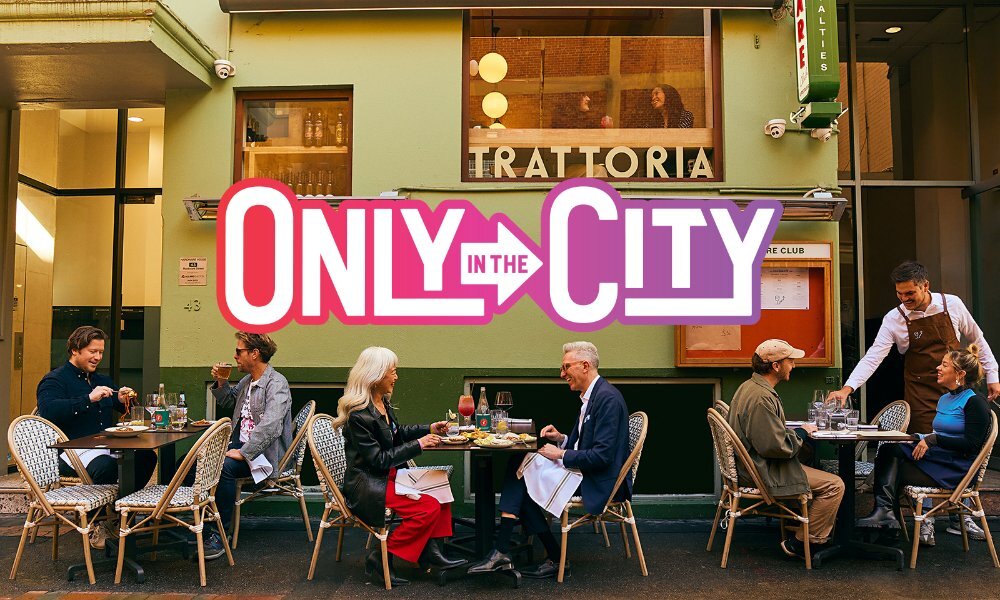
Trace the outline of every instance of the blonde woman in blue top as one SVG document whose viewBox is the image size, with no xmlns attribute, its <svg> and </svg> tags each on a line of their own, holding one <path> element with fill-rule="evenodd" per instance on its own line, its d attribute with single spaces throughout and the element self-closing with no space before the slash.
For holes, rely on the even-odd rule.
<svg viewBox="0 0 1000 600">
<path fill-rule="evenodd" d="M 858 521 L 858 527 L 884 527 L 897 530 L 900 526 L 893 511 L 898 492 L 905 485 L 953 488 L 961 481 L 985 442 L 991 421 L 987 399 L 972 389 L 983 379 L 983 370 L 978 359 L 979 347 L 973 343 L 966 349 L 947 352 L 937 368 L 937 383 L 946 387 L 948 391 L 938 399 L 932 434 L 918 434 L 921 439 L 916 443 L 885 444 L 879 449 L 875 464 L 875 509 L 869 516 Z M 934 517 L 928 517 L 921 524 L 921 541 L 928 545 L 933 545 Z"/>
</svg>

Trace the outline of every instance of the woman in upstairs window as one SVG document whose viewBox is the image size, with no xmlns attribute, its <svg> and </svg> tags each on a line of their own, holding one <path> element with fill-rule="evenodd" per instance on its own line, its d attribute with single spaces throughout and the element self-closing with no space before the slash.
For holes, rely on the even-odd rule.
<svg viewBox="0 0 1000 600">
<path fill-rule="evenodd" d="M 653 88 L 651 92 L 651 105 L 654 110 L 662 115 L 662 127 L 667 128 L 693 128 L 693 114 L 685 109 L 679 93 L 675 88 L 667 84 L 662 84 Z"/>
<path fill-rule="evenodd" d="M 918 434 L 921 438 L 918 443 L 885 444 L 879 449 L 875 464 L 875 509 L 869 516 L 858 521 L 859 527 L 881 527 L 899 529 L 900 525 L 893 511 L 900 488 L 905 485 L 952 488 L 958 485 L 968 471 L 987 438 L 991 420 L 987 400 L 973 389 L 983 378 L 983 371 L 979 359 L 979 346 L 972 344 L 965 350 L 953 350 L 946 353 L 937 369 L 937 382 L 949 390 L 939 399 L 933 423 L 933 434 Z M 934 516 L 921 522 L 920 540 L 926 545 L 934 545 Z"/>
</svg>

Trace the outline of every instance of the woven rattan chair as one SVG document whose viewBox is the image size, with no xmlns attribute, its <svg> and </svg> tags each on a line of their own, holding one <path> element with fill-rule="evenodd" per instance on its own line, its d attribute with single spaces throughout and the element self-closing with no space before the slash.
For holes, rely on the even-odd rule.
<svg viewBox="0 0 1000 600">
<path fill-rule="evenodd" d="M 258 498 L 277 496 L 297 497 L 301 510 L 304 524 L 309 542 L 313 542 L 313 534 L 301 482 L 301 470 L 306 450 L 305 425 L 315 412 L 316 402 L 311 399 L 297 414 L 293 423 L 294 440 L 281 460 L 273 476 L 264 481 L 259 488 L 243 498 L 242 491 L 243 485 L 254 485 L 251 477 L 236 479 L 236 498 L 233 531 L 232 548 L 237 549 L 240 528 L 241 508 L 243 504 Z"/>
<path fill-rule="evenodd" d="M 964 516 L 967 515 L 978 518 L 984 532 L 994 567 L 1000 568 L 1000 564 L 981 500 L 979 491 L 997 436 L 998 423 L 996 414 L 991 411 L 991 428 L 983 447 L 958 485 L 953 489 L 930 487 L 905 486 L 901 496 L 909 500 L 913 514 L 913 530 L 910 568 L 915 569 L 919 547 L 919 527 L 924 520 L 939 513 L 958 513 L 962 534 L 964 551 L 969 552 L 969 545 Z M 923 512 L 924 499 L 935 502 L 928 512 Z M 966 506 L 964 501 L 969 499 L 973 502 L 973 508 Z"/>
<path fill-rule="evenodd" d="M 53 527 L 52 559 L 58 558 L 59 524 L 64 523 L 74 528 L 81 534 L 89 582 L 95 584 L 89 539 L 89 534 L 95 523 L 89 520 L 88 512 L 107 506 L 114 502 L 118 489 L 117 485 L 92 485 L 86 472 L 74 453 L 69 453 L 75 469 L 87 483 L 65 487 L 59 486 L 58 451 L 48 447 L 54 443 L 67 441 L 67 437 L 52 423 L 38 416 L 27 415 L 16 418 L 11 424 L 8 431 L 8 445 L 19 472 L 28 489 L 30 503 L 9 579 L 14 580 L 28 538 L 39 525 L 52 523 Z M 68 518 L 66 514 L 75 515 L 75 520 Z"/>
<path fill-rule="evenodd" d="M 811 556 L 809 532 L 808 503 L 811 497 L 809 493 L 787 496 L 774 496 L 770 494 L 748 452 L 727 421 L 714 409 L 708 409 L 708 421 L 713 437 L 716 457 L 723 481 L 722 492 L 706 550 L 711 551 L 715 535 L 724 508 L 727 514 L 723 526 L 727 531 L 721 564 L 721 568 L 726 568 L 736 521 L 740 517 L 753 514 L 787 520 L 794 520 L 802 524 L 806 567 L 811 570 Z M 737 460 L 750 475 L 755 487 L 741 486 L 738 479 Z M 798 502 L 801 508 L 800 513 L 787 506 L 785 502 Z M 741 508 L 740 500 L 748 500 L 751 504 Z"/>
<path fill-rule="evenodd" d="M 902 400 L 897 400 L 883 407 L 872 420 L 872 424 L 877 425 L 880 430 L 885 431 L 896 430 L 905 432 L 910 421 L 911 413 L 909 404 Z M 860 460 L 863 452 L 869 442 L 862 441 L 856 444 L 855 460 L 855 479 L 862 482 L 872 475 L 874 471 L 874 463 L 870 461 L 864 461 Z M 820 460 L 821 468 L 827 472 L 835 474 L 839 473 L 839 462 L 835 459 Z M 893 442 L 879 441 L 875 452 L 884 444 Z"/>
<path fill-rule="evenodd" d="M 153 545 L 157 542 L 159 529 L 173 527 L 185 527 L 196 534 L 199 568 L 200 586 L 206 585 L 203 527 L 205 522 L 215 521 L 230 566 L 235 565 L 216 503 L 214 494 L 219 481 L 232 429 L 230 418 L 223 418 L 209 427 L 195 443 L 184 459 L 171 481 L 166 485 L 152 485 L 120 499 L 114 505 L 120 516 L 120 541 L 118 549 L 115 583 L 121 583 L 127 536 L 147 532 L 153 532 Z M 193 485 L 189 487 L 182 485 L 191 468 L 196 469 Z M 186 513 L 190 513 L 191 523 L 183 519 Z"/>
<path fill-rule="evenodd" d="M 631 474 L 634 484 L 648 427 L 648 416 L 643 412 L 636 412 L 629 416 L 629 447 L 630 453 L 619 474 L 615 485 L 602 513 L 594 515 L 588 513 L 578 514 L 584 507 L 582 497 L 573 497 L 563 510 L 561 518 L 561 529 L 562 535 L 559 567 L 557 581 L 563 582 L 566 562 L 568 535 L 571 530 L 586 524 L 597 523 L 616 522 L 620 524 L 622 537 L 627 558 L 632 557 L 627 535 L 626 524 L 631 526 L 640 567 L 643 576 L 649 576 L 630 500 L 618 502 L 612 500 L 624 483 L 627 476 Z M 605 543 L 609 545 L 605 531 Z"/>
<path fill-rule="evenodd" d="M 722 400 L 716 399 L 713 403 L 713 407 L 724 419 L 728 419 L 729 413 L 729 405 Z"/>
<path fill-rule="evenodd" d="M 342 431 L 333 427 L 334 417 L 324 414 L 316 414 L 307 425 L 307 443 L 314 461 L 325 503 L 324 509 L 316 539 L 307 579 L 313 580 L 325 529 L 332 527 L 339 528 L 335 560 L 340 561 L 342 555 L 344 532 L 346 528 L 357 527 L 366 531 L 380 541 L 385 589 L 391 589 L 388 562 L 387 539 L 389 529 L 387 525 L 377 529 L 370 526 L 354 515 L 348 507 L 340 490 L 346 469 L 346 459 Z"/>
</svg>

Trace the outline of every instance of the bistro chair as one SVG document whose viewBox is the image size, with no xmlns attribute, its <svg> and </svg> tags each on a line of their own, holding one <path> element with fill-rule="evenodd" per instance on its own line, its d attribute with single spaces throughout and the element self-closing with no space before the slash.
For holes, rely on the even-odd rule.
<svg viewBox="0 0 1000 600">
<path fill-rule="evenodd" d="M 804 542 L 806 568 L 811 570 L 811 556 L 809 532 L 808 503 L 811 497 L 810 493 L 785 496 L 773 496 L 764 484 L 759 472 L 746 449 L 736 434 L 719 412 L 710 408 L 707 416 L 713 439 L 716 457 L 723 481 L 722 492 L 706 550 L 711 552 L 716 531 L 724 508 L 726 512 L 722 527 L 727 531 L 721 564 L 721 568 L 726 568 L 733 534 L 737 518 L 754 514 L 781 519 L 801 522 Z M 752 479 L 753 487 L 740 486 L 737 468 L 737 460 Z M 799 502 L 801 512 L 797 512 L 785 503 Z M 740 500 L 748 500 L 751 504 L 741 507 Z M 782 525 L 782 536 L 785 530 Z"/>
<path fill-rule="evenodd" d="M 10 575 L 11 580 L 15 579 L 27 539 L 38 526 L 51 523 L 53 527 L 52 560 L 58 558 L 59 527 L 62 522 L 74 528 L 81 534 L 89 581 L 92 586 L 95 582 L 89 539 L 89 534 L 98 519 L 89 520 L 88 512 L 113 504 L 118 491 L 118 485 L 93 485 L 75 453 L 70 453 L 71 462 L 85 483 L 61 488 L 58 468 L 59 454 L 56 449 L 49 448 L 52 444 L 69 440 L 62 431 L 46 419 L 37 416 L 27 415 L 16 418 L 8 428 L 8 445 L 18 470 L 27 487 L 30 502 Z M 75 516 L 75 520 L 68 518 L 67 514 Z"/>
<path fill-rule="evenodd" d="M 419 466 L 412 458 L 406 462 L 406 468 L 413 470 L 440 470 L 445 471 L 447 477 L 450 482 L 454 469 L 453 465 L 427 466 Z M 385 511 L 386 521 L 389 525 L 395 525 L 398 521 L 393 510 L 387 507 Z M 366 540 L 365 549 L 369 549 L 373 538 L 373 534 L 369 533 Z"/>
<path fill-rule="evenodd" d="M 627 559 L 632 557 L 625 524 L 631 526 L 640 567 L 643 576 L 649 576 L 630 500 L 618 502 L 612 500 L 630 473 L 634 484 L 644 443 L 648 429 L 648 416 L 643 412 L 636 412 L 629 416 L 628 426 L 629 432 L 629 447 L 630 453 L 621 470 L 608 501 L 600 514 L 572 514 L 584 508 L 582 497 L 573 497 L 563 510 L 561 518 L 561 529 L 562 533 L 560 559 L 557 581 L 563 583 L 566 562 L 568 534 L 573 529 L 589 523 L 600 523 L 603 529 L 606 522 L 619 523 Z M 605 528 L 605 544 L 610 547 L 607 537 Z"/>
<path fill-rule="evenodd" d="M 76 476 L 68 476 L 60 475 L 58 483 L 60 487 L 87 484 L 92 484 L 92 481 L 77 457 L 76 451 L 72 450 L 64 450 L 63 452 L 69 455 L 70 460 L 73 464 L 74 470 L 78 473 L 84 473 L 84 477 Z M 33 544 L 36 540 L 38 528 L 32 528 L 29 544 Z M 38 416 L 37 404 L 30 413 L 30 416 Z M 27 494 L 28 488 L 24 486 L 23 491 Z"/>
<path fill-rule="evenodd" d="M 210 426 L 195 443 L 168 484 L 151 485 L 118 500 L 114 506 L 120 514 L 120 528 L 115 583 L 120 584 L 122 575 L 127 535 L 149 532 L 153 532 L 153 545 L 157 543 L 159 530 L 167 528 L 185 527 L 195 534 L 197 542 L 200 584 L 203 588 L 206 584 L 203 528 L 206 522 L 215 521 L 230 566 L 235 565 L 215 500 L 215 490 L 219 481 L 232 429 L 230 418 L 223 418 Z M 183 485 L 186 476 L 193 467 L 196 471 L 193 485 L 189 487 Z M 191 522 L 183 520 L 185 513 L 191 513 Z"/>
<path fill-rule="evenodd" d="M 307 443 L 314 461 L 325 503 L 324 509 L 316 539 L 307 578 L 313 580 L 325 529 L 332 527 L 339 528 L 335 560 L 339 562 L 342 555 L 344 532 L 347 527 L 358 527 L 375 536 L 380 542 L 385 589 L 391 589 L 388 563 L 387 540 L 389 528 L 387 521 L 385 526 L 377 529 L 370 526 L 354 515 L 347 506 L 340 489 L 347 466 L 342 431 L 333 427 L 334 417 L 326 414 L 317 414 L 312 417 L 307 425 Z"/>
<path fill-rule="evenodd" d="M 722 417 L 724 419 L 728 420 L 729 412 L 729 405 L 720 399 L 716 399 L 713 403 L 713 407 Z"/>
<path fill-rule="evenodd" d="M 283 496 L 297 498 L 300 506 L 308 540 L 313 542 L 313 536 L 301 480 L 301 470 L 306 450 L 305 425 L 315 412 L 316 402 L 311 399 L 297 414 L 293 423 L 294 439 L 273 474 L 261 484 L 260 488 L 252 492 L 245 498 L 241 497 L 243 485 L 253 485 L 252 477 L 236 479 L 236 499 L 234 517 L 232 548 L 237 549 L 240 527 L 241 505 L 255 499 L 274 496 Z"/>
<path fill-rule="evenodd" d="M 872 420 L 872 424 L 877 425 L 879 430 L 884 431 L 896 430 L 905 432 L 910 421 L 911 413 L 909 404 L 902 400 L 897 400 L 883 407 Z M 855 460 L 855 481 L 859 486 L 869 477 L 873 475 L 874 469 L 874 462 L 860 460 L 868 442 L 863 441 L 856 443 Z M 838 459 L 826 459 L 819 462 L 824 471 L 835 474 L 839 472 Z M 876 447 L 876 454 L 883 444 L 897 442 L 879 441 Z"/>
<path fill-rule="evenodd" d="M 919 529 L 922 522 L 928 517 L 933 517 L 937 513 L 958 513 L 962 535 L 964 552 L 970 551 L 964 516 L 967 515 L 978 518 L 985 535 L 991 557 L 995 568 L 1000 568 L 1000 564 L 980 497 L 980 488 L 997 436 L 998 423 L 996 413 L 991 411 L 991 428 L 983 447 L 963 478 L 954 489 L 931 487 L 905 486 L 902 495 L 911 504 L 910 508 L 913 512 L 913 536 L 910 568 L 915 570 L 919 547 Z M 936 501 L 927 513 L 923 512 L 924 499 Z M 966 506 L 964 501 L 969 499 L 973 502 L 973 508 Z"/>
</svg>

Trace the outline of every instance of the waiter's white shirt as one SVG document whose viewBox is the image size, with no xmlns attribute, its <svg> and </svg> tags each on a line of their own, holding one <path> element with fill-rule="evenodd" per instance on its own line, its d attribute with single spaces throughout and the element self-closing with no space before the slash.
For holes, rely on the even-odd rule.
<svg viewBox="0 0 1000 600">
<path fill-rule="evenodd" d="M 582 435 L 582 428 L 586 411 L 591 394 L 595 385 L 600 376 L 597 376 L 591 383 L 583 394 L 581 394 L 581 401 L 582 403 L 578 419 L 578 436 L 573 449 L 578 451 L 579 442 Z M 561 448 L 565 449 L 569 436 L 567 435 L 560 446 Z"/>
<path fill-rule="evenodd" d="M 909 336 L 906 321 L 897 309 L 893 308 L 885 315 L 875 340 L 862 359 L 852 372 L 845 384 L 856 390 L 867 381 L 884 359 L 894 343 L 899 352 L 904 355 L 909 347 Z M 963 336 L 969 341 L 976 343 L 980 349 L 979 358 L 986 375 L 987 384 L 1000 381 L 997 362 L 978 325 L 960 298 L 947 293 L 948 310 L 956 336 L 960 341 Z M 931 301 L 924 311 L 907 311 L 901 303 L 898 307 L 905 312 L 911 321 L 934 315 L 943 312 L 942 293 L 931 293 Z"/>
</svg>

